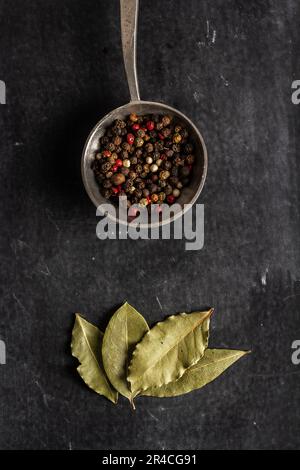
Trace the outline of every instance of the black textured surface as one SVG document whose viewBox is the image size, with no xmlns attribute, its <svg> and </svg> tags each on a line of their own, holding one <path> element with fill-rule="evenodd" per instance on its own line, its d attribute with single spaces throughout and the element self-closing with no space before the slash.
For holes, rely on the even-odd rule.
<svg viewBox="0 0 300 470">
<path fill-rule="evenodd" d="M 205 247 L 199 252 L 186 252 L 182 241 L 98 241 L 95 235 L 97 218 L 81 184 L 79 170 L 80 154 L 87 134 L 101 116 L 129 99 L 121 57 L 118 0 L 99 0 L 0 0 L 0 78 L 7 84 L 7 105 L 0 107 L 1 302 L 0 337 L 7 345 L 7 364 L 0 366 L 0 449 L 116 449 L 299 448 L 300 409 L 299 368 L 291 363 L 291 342 L 300 338 L 299 317 L 299 108 L 291 103 L 291 82 L 299 77 L 299 0 L 216 0 L 142 1 L 138 45 L 140 87 L 143 99 L 163 101 L 180 109 L 193 119 L 205 137 L 209 153 L 209 174 L 201 200 L 205 205 Z M 111 312 L 126 298 L 140 310 L 151 324 L 167 314 L 211 305 L 215 307 L 211 345 L 223 347 L 251 348 L 254 352 L 205 389 L 176 399 L 138 399 L 135 414 L 122 399 L 118 408 L 87 389 L 76 374 L 76 362 L 71 357 L 69 347 L 74 311 L 80 311 L 104 328 Z"/>
</svg>

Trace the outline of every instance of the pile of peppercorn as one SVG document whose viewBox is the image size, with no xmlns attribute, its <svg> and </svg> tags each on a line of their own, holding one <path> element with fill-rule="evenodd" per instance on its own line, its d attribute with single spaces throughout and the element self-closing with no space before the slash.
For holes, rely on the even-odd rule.
<svg viewBox="0 0 300 470">
<path fill-rule="evenodd" d="M 189 139 L 188 130 L 183 126 L 175 122 L 173 118 L 167 115 L 146 115 L 142 116 L 132 113 L 124 120 L 117 119 L 106 131 L 100 139 L 99 148 L 92 163 L 92 167 L 102 195 L 107 199 L 115 200 L 120 196 L 127 196 L 128 206 L 135 204 L 147 206 L 153 203 L 159 204 L 163 203 L 173 204 L 180 195 L 183 187 L 189 184 L 192 169 L 195 158 L 193 152 L 194 148 Z"/>
</svg>

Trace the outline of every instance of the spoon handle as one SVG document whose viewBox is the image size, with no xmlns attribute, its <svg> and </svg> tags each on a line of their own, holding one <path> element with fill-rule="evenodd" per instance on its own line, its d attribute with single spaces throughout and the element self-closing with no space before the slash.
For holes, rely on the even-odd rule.
<svg viewBox="0 0 300 470">
<path fill-rule="evenodd" d="M 131 99 L 131 101 L 140 101 L 139 89 L 136 66 L 136 50 L 137 28 L 138 20 L 139 0 L 120 0 L 121 24 L 122 45 L 124 62 L 127 78 Z"/>
</svg>

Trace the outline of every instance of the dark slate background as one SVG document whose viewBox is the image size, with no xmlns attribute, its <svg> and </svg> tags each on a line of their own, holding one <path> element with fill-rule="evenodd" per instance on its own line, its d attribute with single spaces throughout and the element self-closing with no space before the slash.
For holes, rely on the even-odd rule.
<svg viewBox="0 0 300 470">
<path fill-rule="evenodd" d="M 163 101 L 178 108 L 193 119 L 205 137 L 209 153 L 209 174 L 200 201 L 205 204 L 205 247 L 199 252 L 186 252 L 183 241 L 99 241 L 95 234 L 97 220 L 94 209 L 83 189 L 79 172 L 80 154 L 88 132 L 105 113 L 129 100 L 120 47 L 119 8 L 118 0 L 0 0 L 0 78 L 7 84 L 7 105 L 0 107 L 1 302 L 0 307 L 0 337 L 7 345 L 7 364 L 0 366 L 0 448 L 7 449 L 194 449 L 299 448 L 300 439 L 300 367 L 291 363 L 291 343 L 300 338 L 299 315 L 300 284 L 299 209 L 299 108 L 291 103 L 291 82 L 299 77 L 299 0 L 178 0 L 141 0 L 138 54 L 141 94 L 144 99 Z M 216 308 L 212 329 L 211 346 L 249 348 L 254 352 L 213 383 L 197 392 L 175 399 L 138 399 L 135 414 L 122 398 L 117 408 L 88 389 L 79 379 L 69 346 L 74 314 L 77 310 L 104 329 L 113 310 L 126 298 L 152 323 L 166 315 L 210 305 Z"/>
</svg>

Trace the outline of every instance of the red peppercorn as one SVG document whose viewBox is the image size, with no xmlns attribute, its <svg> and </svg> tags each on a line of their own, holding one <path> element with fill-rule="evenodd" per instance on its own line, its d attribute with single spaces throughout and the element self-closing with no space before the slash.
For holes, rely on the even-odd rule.
<svg viewBox="0 0 300 470">
<path fill-rule="evenodd" d="M 148 121 L 146 124 L 147 129 L 150 131 L 154 130 L 155 125 L 153 121 Z"/>
<path fill-rule="evenodd" d="M 166 138 L 162 135 L 164 134 L 159 133 L 158 136 L 160 140 L 164 140 Z"/>
<path fill-rule="evenodd" d="M 166 158 L 167 158 L 165 154 L 161 154 L 160 157 L 161 160 L 166 160 Z"/>
<path fill-rule="evenodd" d="M 117 159 L 115 163 L 116 166 L 120 167 L 124 164 L 123 163 L 121 159 Z"/>
<path fill-rule="evenodd" d="M 111 157 L 111 152 L 108 150 L 104 150 L 102 154 L 103 154 L 104 157 Z"/>
<path fill-rule="evenodd" d="M 118 165 L 115 164 L 112 168 L 112 171 L 116 172 L 118 169 L 119 168 Z"/>
<path fill-rule="evenodd" d="M 128 144 L 132 145 L 134 143 L 135 139 L 134 135 L 130 133 L 128 134 L 127 135 L 127 140 Z"/>
<path fill-rule="evenodd" d="M 133 124 L 132 128 L 135 132 L 136 131 L 140 129 L 140 125 L 138 123 L 134 123 L 136 124 Z"/>
<path fill-rule="evenodd" d="M 118 187 L 112 187 L 112 190 L 114 194 L 118 194 L 119 192 L 119 191 Z"/>
<path fill-rule="evenodd" d="M 169 195 L 167 198 L 167 200 L 169 204 L 173 204 L 175 200 L 175 197 L 173 195 Z"/>
<path fill-rule="evenodd" d="M 150 196 L 146 196 L 148 197 L 146 198 L 149 205 L 151 202 L 151 197 Z"/>
</svg>

